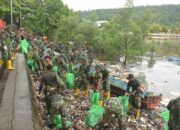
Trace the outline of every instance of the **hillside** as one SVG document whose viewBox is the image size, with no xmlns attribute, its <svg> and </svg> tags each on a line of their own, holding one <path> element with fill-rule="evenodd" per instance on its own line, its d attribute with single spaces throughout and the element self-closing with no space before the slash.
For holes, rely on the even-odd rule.
<svg viewBox="0 0 180 130">
<path fill-rule="evenodd" d="M 136 17 L 139 17 L 144 14 L 142 13 L 146 11 L 152 16 L 153 20 L 153 22 L 158 23 L 164 25 L 176 25 L 180 24 L 180 5 L 163 5 L 161 6 L 152 6 L 142 7 L 144 6 L 139 7 L 135 7 L 134 12 Z M 109 21 L 112 17 L 117 15 L 123 8 L 119 8 L 121 9 L 99 9 L 91 11 L 79 11 L 78 13 L 82 19 L 89 19 L 90 16 L 94 11 L 97 15 L 97 20 L 107 20 Z"/>
</svg>

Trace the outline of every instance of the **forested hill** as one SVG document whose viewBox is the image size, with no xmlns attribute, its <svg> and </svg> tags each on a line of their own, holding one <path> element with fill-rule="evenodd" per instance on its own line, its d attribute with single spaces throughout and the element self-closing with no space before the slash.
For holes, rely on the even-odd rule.
<svg viewBox="0 0 180 130">
<path fill-rule="evenodd" d="M 145 11 L 151 14 L 152 17 L 154 22 L 157 23 L 165 25 L 172 25 L 176 24 L 176 25 L 180 24 L 180 5 L 163 5 L 161 6 L 155 6 L 139 7 L 135 7 L 134 12 L 135 12 L 135 16 L 139 17 L 139 16 L 143 15 L 143 11 L 144 13 Z M 99 9 L 91 11 L 80 11 L 78 12 L 81 18 L 85 19 L 89 19 L 91 17 L 92 13 L 95 13 L 97 15 L 96 20 L 111 20 L 111 18 L 119 13 L 122 9 L 122 8 L 118 9 Z"/>
</svg>

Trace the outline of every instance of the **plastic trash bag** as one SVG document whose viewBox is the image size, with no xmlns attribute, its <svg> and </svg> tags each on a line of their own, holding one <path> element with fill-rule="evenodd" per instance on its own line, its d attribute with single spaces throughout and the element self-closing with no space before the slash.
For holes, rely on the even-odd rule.
<svg viewBox="0 0 180 130">
<path fill-rule="evenodd" d="M 127 115 L 129 102 L 129 96 L 120 96 L 118 97 L 123 106 L 123 111 L 122 109 L 121 115 L 124 117 Z"/>
<path fill-rule="evenodd" d="M 65 122 L 66 127 L 70 127 L 74 124 L 72 122 L 68 121 Z"/>
<path fill-rule="evenodd" d="M 169 110 L 167 110 L 161 113 L 160 114 L 165 122 L 168 123 L 170 117 L 170 113 Z M 168 130 L 169 129 L 167 124 L 165 127 L 164 125 L 164 130 Z"/>
<path fill-rule="evenodd" d="M 28 54 L 28 50 L 29 44 L 26 39 L 22 40 L 21 43 L 22 53 L 27 54 Z"/>
<path fill-rule="evenodd" d="M 100 93 L 98 92 L 94 92 L 96 93 L 92 93 L 90 100 L 91 105 L 99 105 L 100 95 Z"/>
<path fill-rule="evenodd" d="M 123 105 L 121 101 L 118 97 L 111 97 L 108 102 L 106 108 L 107 110 L 115 113 L 119 113 L 122 114 L 123 109 Z"/>
<path fill-rule="evenodd" d="M 74 88 L 75 84 L 75 77 L 73 73 L 66 73 L 66 80 L 67 88 L 70 90 Z"/>
<path fill-rule="evenodd" d="M 104 108 L 98 105 L 92 105 L 89 111 L 88 110 L 88 114 L 86 120 L 86 124 L 91 127 L 95 127 L 98 123 L 104 112 Z"/>
<path fill-rule="evenodd" d="M 56 115 L 54 119 L 54 128 L 62 128 L 63 127 L 62 124 L 62 119 L 60 114 L 58 115 Z"/>
<path fill-rule="evenodd" d="M 54 65 L 56 66 L 53 66 L 53 72 L 57 74 L 58 74 L 59 70 L 58 66 Z"/>
</svg>

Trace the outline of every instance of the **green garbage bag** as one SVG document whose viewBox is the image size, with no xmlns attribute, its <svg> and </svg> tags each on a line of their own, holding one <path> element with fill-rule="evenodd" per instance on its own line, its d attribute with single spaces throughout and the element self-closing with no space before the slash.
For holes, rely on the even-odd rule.
<svg viewBox="0 0 180 130">
<path fill-rule="evenodd" d="M 121 102 L 123 106 L 123 111 L 121 113 L 122 116 L 125 117 L 127 115 L 129 102 L 129 96 L 120 96 L 118 97 Z"/>
<path fill-rule="evenodd" d="M 28 54 L 28 50 L 29 44 L 26 39 L 22 40 L 21 39 L 21 43 L 22 53 L 27 54 Z"/>
<path fill-rule="evenodd" d="M 70 64 L 66 64 L 66 71 L 69 72 L 70 72 Z"/>
<path fill-rule="evenodd" d="M 74 88 L 75 84 L 75 77 L 73 73 L 68 73 L 70 72 L 66 73 L 66 84 L 68 89 L 70 90 Z"/>
<path fill-rule="evenodd" d="M 34 60 L 32 59 L 28 59 L 27 64 L 31 70 L 31 71 L 35 71 Z"/>
<path fill-rule="evenodd" d="M 98 123 L 101 117 L 102 117 L 105 110 L 104 108 L 98 105 L 92 105 L 89 111 L 88 110 L 88 114 L 85 121 L 87 125 L 91 127 L 95 127 Z"/>
<path fill-rule="evenodd" d="M 74 124 L 72 122 L 68 121 L 65 122 L 66 127 L 70 127 Z"/>
<path fill-rule="evenodd" d="M 59 68 L 56 64 L 54 67 L 53 65 L 53 72 L 57 74 L 58 74 L 59 70 Z"/>
<path fill-rule="evenodd" d="M 90 100 L 91 105 L 99 105 L 100 95 L 100 93 L 98 92 L 94 92 L 96 93 L 92 93 Z"/>
<path fill-rule="evenodd" d="M 76 66 L 72 65 L 72 72 L 75 76 L 76 72 Z"/>
<path fill-rule="evenodd" d="M 159 114 L 162 116 L 162 117 L 164 121 L 168 123 L 170 116 L 170 114 L 169 110 L 167 110 Z M 164 130 L 169 130 L 168 125 L 168 124 L 165 126 L 164 125 Z"/>
<path fill-rule="evenodd" d="M 60 114 L 58 115 L 56 115 L 54 119 L 54 128 L 62 128 L 63 127 L 62 124 L 62 119 Z"/>
<path fill-rule="evenodd" d="M 107 111 L 114 113 L 116 113 L 120 115 L 122 115 L 123 108 L 123 104 L 122 103 L 119 99 L 118 97 L 111 97 L 108 101 L 107 105 L 106 106 Z"/>
</svg>

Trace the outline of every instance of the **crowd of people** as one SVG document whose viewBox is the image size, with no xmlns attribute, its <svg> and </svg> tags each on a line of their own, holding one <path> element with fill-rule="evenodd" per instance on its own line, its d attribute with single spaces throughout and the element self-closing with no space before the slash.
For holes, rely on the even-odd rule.
<svg viewBox="0 0 180 130">
<path fill-rule="evenodd" d="M 78 44 L 71 42 L 65 44 L 52 42 L 48 41 L 48 37 L 37 36 L 33 36 L 31 32 L 28 32 L 23 29 L 18 30 L 16 27 L 10 27 L 6 29 L 0 30 L 0 44 L 1 48 L 0 53 L 0 64 L 5 67 L 10 71 L 15 69 L 12 65 L 12 61 L 15 60 L 15 53 L 21 50 L 24 54 L 27 60 L 27 65 L 31 73 L 37 73 L 40 77 L 41 75 L 40 84 L 37 89 L 39 97 L 44 97 L 45 107 L 47 110 L 47 115 L 50 115 L 49 119 L 53 119 L 57 115 L 61 115 L 62 119 L 62 125 L 66 120 L 65 109 L 63 106 L 63 100 L 62 96 L 64 96 L 69 92 L 73 92 L 73 95 L 76 97 L 83 95 L 87 98 L 91 98 L 91 103 L 100 106 L 105 107 L 105 111 L 103 115 L 103 118 L 99 123 L 100 127 L 97 128 L 102 130 L 105 123 L 103 119 L 110 118 L 114 118 L 109 115 L 116 115 L 113 117 L 118 119 L 118 129 L 122 129 L 122 117 L 121 112 L 123 108 L 123 104 L 119 103 L 116 97 L 111 97 L 111 90 L 110 83 L 109 72 L 106 67 L 106 64 L 92 64 L 95 57 L 93 48 L 87 44 Z M 135 95 L 130 100 L 133 106 L 137 111 L 135 117 L 138 120 L 140 116 L 141 100 L 143 96 L 143 90 L 140 83 L 136 80 L 132 74 L 129 74 L 127 78 L 129 80 L 127 88 L 127 95 Z M 169 126 L 170 130 L 176 130 L 180 129 L 180 98 L 178 98 L 170 102 L 167 108 L 170 110 L 170 117 Z M 49 125 L 53 125 L 53 121 L 49 121 Z M 65 126 L 58 129 L 66 129 Z M 96 98 L 92 97 L 93 94 Z"/>
</svg>

